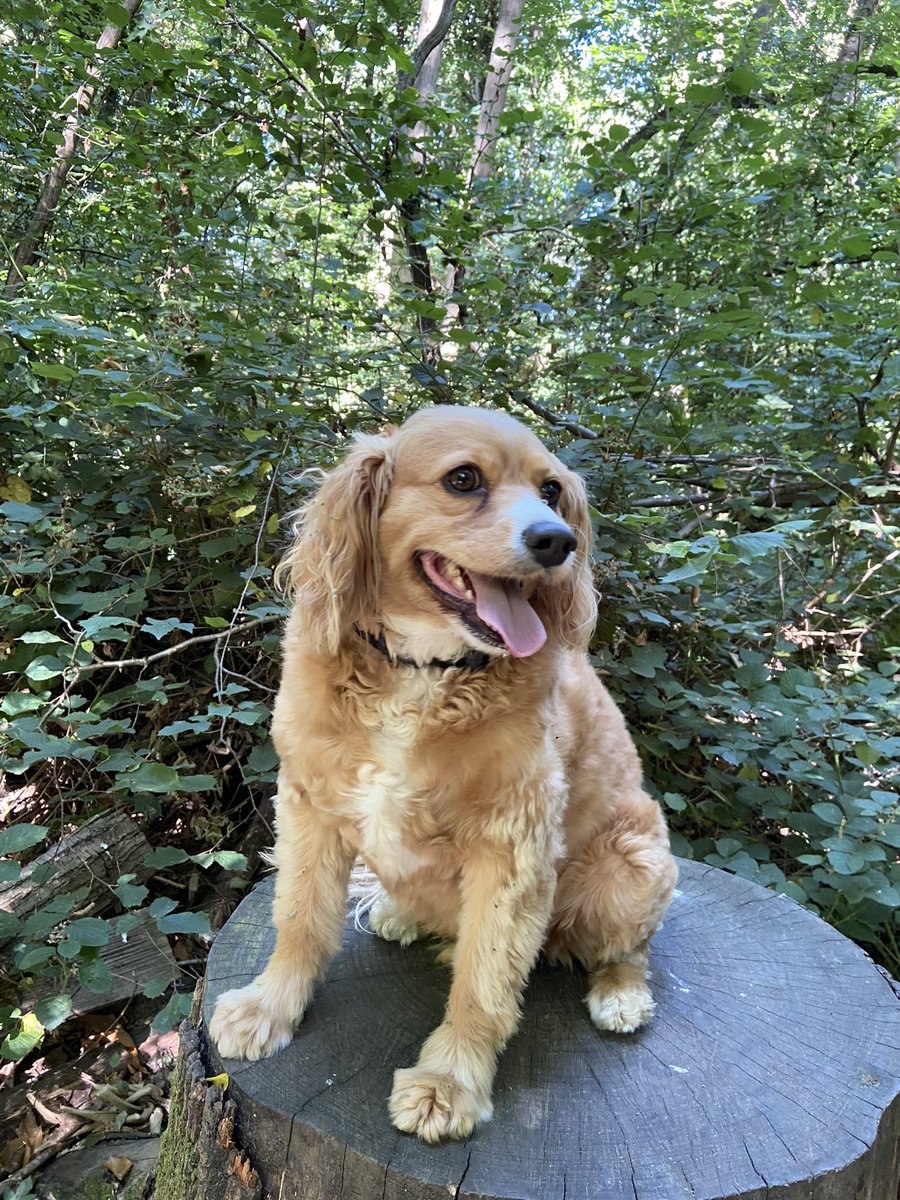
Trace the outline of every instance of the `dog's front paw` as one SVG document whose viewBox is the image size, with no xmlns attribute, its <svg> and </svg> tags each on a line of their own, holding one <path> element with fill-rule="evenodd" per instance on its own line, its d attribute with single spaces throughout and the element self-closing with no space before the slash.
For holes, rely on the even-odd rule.
<svg viewBox="0 0 900 1200">
<path fill-rule="evenodd" d="M 427 1143 L 437 1143 L 446 1139 L 463 1139 L 471 1133 L 476 1123 L 489 1120 L 492 1114 L 492 1105 L 489 1097 L 481 1097 L 450 1074 L 417 1066 L 395 1071 L 393 1089 L 389 1104 L 390 1114 L 394 1125 L 404 1132 L 415 1133 Z"/>
<path fill-rule="evenodd" d="M 382 892 L 369 912 L 369 925 L 373 932 L 384 940 L 397 942 L 404 947 L 409 945 L 419 938 L 420 932 L 418 924 L 413 916 L 403 911 L 390 896 Z"/>
<path fill-rule="evenodd" d="M 291 1041 L 295 1028 L 302 1018 L 303 1010 L 280 1002 L 260 978 L 246 987 L 225 992 L 218 998 L 209 1027 L 210 1036 L 223 1058 L 238 1058 L 253 1061 L 266 1057 L 286 1047 Z"/>
</svg>

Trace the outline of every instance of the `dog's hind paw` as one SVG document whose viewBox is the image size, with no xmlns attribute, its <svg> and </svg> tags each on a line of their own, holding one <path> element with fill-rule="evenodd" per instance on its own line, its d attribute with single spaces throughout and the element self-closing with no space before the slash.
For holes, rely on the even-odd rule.
<svg viewBox="0 0 900 1200">
<path fill-rule="evenodd" d="M 421 935 L 418 923 L 412 915 L 403 911 L 389 895 L 382 893 L 374 903 L 369 913 L 369 925 L 373 932 L 385 940 L 394 941 L 405 947 L 417 940 Z"/>
<path fill-rule="evenodd" d="M 631 1033 L 648 1023 L 655 1009 L 655 1004 L 641 971 L 628 964 L 610 964 L 599 969 L 593 974 L 586 1002 L 593 1022 L 600 1030 L 620 1033 Z"/>
</svg>

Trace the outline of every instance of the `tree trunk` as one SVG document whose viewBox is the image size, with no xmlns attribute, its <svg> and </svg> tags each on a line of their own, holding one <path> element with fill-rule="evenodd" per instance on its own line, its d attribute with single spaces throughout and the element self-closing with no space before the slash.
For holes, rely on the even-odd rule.
<svg viewBox="0 0 900 1200">
<path fill-rule="evenodd" d="M 417 67 L 417 72 L 412 84 L 421 101 L 430 99 L 436 91 L 444 43 L 457 0 L 422 0 L 421 5 L 416 50 L 413 60 Z M 425 162 L 422 144 L 428 133 L 427 123 L 421 117 L 410 132 L 413 145 L 410 160 L 419 167 Z"/>
<path fill-rule="evenodd" d="M 421 101 L 427 101 L 436 90 L 444 41 L 448 32 L 457 0 L 421 0 L 420 18 L 415 51 L 411 57 L 416 70 L 414 77 L 401 76 L 398 91 L 412 85 Z M 422 207 L 421 194 L 417 191 L 400 202 L 398 209 L 401 234 L 406 253 L 406 267 L 411 281 L 424 299 L 432 300 L 435 288 L 428 252 L 416 230 Z M 434 318 L 420 313 L 417 317 L 418 331 L 423 343 L 422 357 L 424 362 L 433 365 L 439 360 L 439 349 L 434 339 L 436 324 Z M 416 172 L 423 167 L 425 158 L 423 143 L 427 133 L 427 124 L 420 118 L 409 134 L 413 147 L 406 164 Z M 386 264 L 387 280 L 380 291 L 386 299 L 390 292 L 390 278 L 395 265 L 393 238 L 382 238 L 382 255 Z"/>
<path fill-rule="evenodd" d="M 519 23 L 525 0 L 501 0 L 490 60 L 489 71 L 486 79 L 475 136 L 474 152 L 469 181 L 488 179 L 491 172 L 493 155 L 499 133 L 499 125 L 505 106 L 512 69 L 512 60 L 519 38 Z"/>
<path fill-rule="evenodd" d="M 873 17 L 879 5 L 879 0 L 860 0 L 850 15 L 848 28 L 836 60 L 837 74 L 828 99 L 833 103 L 843 104 L 854 100 L 857 86 L 857 76 L 856 69 L 862 54 L 864 23 Z"/>
<path fill-rule="evenodd" d="M 211 1078 L 206 1064 L 204 1047 L 198 1029 L 203 991 L 202 984 L 196 994 L 190 1021 L 181 1022 L 178 1064 L 173 1077 L 168 1128 L 163 1135 L 154 1191 L 155 1200 L 262 1200 L 262 1187 L 254 1167 L 239 1145 L 240 1136 L 235 1127 L 236 1106 L 233 1100 L 224 1096 L 228 1078 Z"/>
<path fill-rule="evenodd" d="M 476 181 L 485 181 L 491 174 L 494 150 L 499 136 L 499 125 L 505 106 L 512 69 L 512 60 L 518 41 L 521 15 L 525 0 L 501 0 L 476 129 L 473 156 L 467 179 L 467 190 Z M 464 274 L 464 265 L 459 261 L 451 263 L 446 275 L 445 288 L 448 297 L 447 314 L 443 327 L 446 333 L 461 320 L 462 308 L 458 299 L 454 299 L 454 294 L 459 292 Z"/>
<path fill-rule="evenodd" d="M 101 68 L 97 63 L 85 62 L 85 70 L 89 79 L 79 87 L 67 103 L 68 112 L 63 129 L 63 139 L 56 151 L 55 161 L 45 177 L 37 203 L 25 232 L 14 253 L 12 263 L 4 287 L 4 298 L 11 299 L 20 294 L 25 282 L 25 272 L 34 262 L 40 245 L 53 222 L 66 179 L 75 159 L 81 125 L 89 112 L 101 74 Z M 107 25 L 95 45 L 98 51 L 116 48 L 123 35 L 125 26 Z M 120 0 L 131 21 L 142 0 Z"/>
</svg>

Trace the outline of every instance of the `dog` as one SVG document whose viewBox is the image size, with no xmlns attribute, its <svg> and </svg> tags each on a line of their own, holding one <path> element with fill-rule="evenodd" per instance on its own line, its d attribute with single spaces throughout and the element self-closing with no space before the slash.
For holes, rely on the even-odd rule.
<svg viewBox="0 0 900 1200">
<path fill-rule="evenodd" d="M 287 1046 L 312 997 L 314 984 L 341 943 L 351 865 L 361 855 L 382 886 L 368 917 L 373 932 L 403 944 L 432 935 L 452 944 L 452 981 L 443 1021 L 425 1041 L 416 1065 L 396 1070 L 388 1108 L 395 1127 L 432 1143 L 465 1136 L 492 1114 L 491 1090 L 499 1054 L 518 1024 L 522 990 L 537 956 L 587 969 L 589 1014 L 599 1029 L 627 1033 L 647 1023 L 655 1008 L 647 982 L 649 942 L 669 903 L 677 875 L 660 806 L 643 790 L 640 762 L 623 717 L 591 667 L 586 650 L 597 617 L 590 565 L 591 528 L 585 486 L 523 425 L 505 413 L 449 406 L 422 410 L 384 435 L 360 436 L 299 516 L 293 545 L 280 568 L 294 596 L 284 637 L 282 677 L 271 732 L 280 759 L 275 844 L 274 952 L 253 984 L 220 995 L 208 1029 L 222 1056 L 256 1060 Z"/>
</svg>

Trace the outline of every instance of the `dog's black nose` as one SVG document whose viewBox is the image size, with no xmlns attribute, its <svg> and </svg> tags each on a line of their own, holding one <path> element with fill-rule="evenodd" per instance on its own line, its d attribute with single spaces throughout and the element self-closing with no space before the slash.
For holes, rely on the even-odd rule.
<svg viewBox="0 0 900 1200">
<path fill-rule="evenodd" d="M 553 567 L 561 564 L 576 547 L 576 538 L 572 531 L 566 527 L 554 522 L 539 521 L 527 527 L 523 533 L 523 540 L 533 558 L 543 567 Z"/>
</svg>

